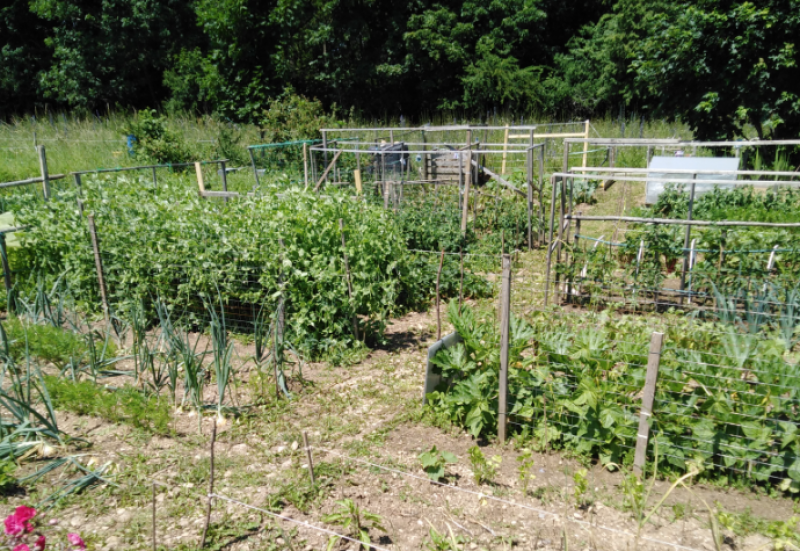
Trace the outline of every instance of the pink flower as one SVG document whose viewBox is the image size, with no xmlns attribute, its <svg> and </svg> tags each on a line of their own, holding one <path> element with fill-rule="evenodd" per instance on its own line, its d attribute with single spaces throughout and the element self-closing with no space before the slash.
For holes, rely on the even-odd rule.
<svg viewBox="0 0 800 551">
<path fill-rule="evenodd" d="M 17 514 L 12 514 L 7 517 L 4 521 L 5 527 L 5 534 L 13 537 L 20 536 L 25 530 L 25 522 L 15 515 Z"/>
<path fill-rule="evenodd" d="M 76 547 L 81 549 L 85 549 L 86 545 L 80 536 L 76 533 L 68 533 L 67 538 L 70 544 Z"/>
<path fill-rule="evenodd" d="M 34 508 L 24 506 L 20 506 L 16 508 L 14 515 L 18 518 L 23 522 L 28 521 L 32 519 L 36 516 L 37 512 Z"/>
<path fill-rule="evenodd" d="M 34 545 L 34 551 L 44 551 L 46 543 L 46 539 L 44 535 L 40 535 L 36 541 Z"/>
<path fill-rule="evenodd" d="M 13 551 L 30 551 L 30 549 L 28 545 L 24 544 L 20 544 L 13 548 Z"/>
</svg>

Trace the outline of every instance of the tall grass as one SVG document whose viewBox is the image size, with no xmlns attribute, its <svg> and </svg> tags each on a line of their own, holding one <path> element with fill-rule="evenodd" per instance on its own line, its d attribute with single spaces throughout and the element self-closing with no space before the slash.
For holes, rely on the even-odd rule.
<svg viewBox="0 0 800 551">
<path fill-rule="evenodd" d="M 109 111 L 103 114 L 78 116 L 73 113 L 39 113 L 35 115 L 15 117 L 0 123 L 0 182 L 35 177 L 40 173 L 35 145 L 45 145 L 47 154 L 49 173 L 55 174 L 94 169 L 136 166 L 142 164 L 129 154 L 126 142 L 126 129 L 136 115 L 131 113 Z M 198 157 L 208 159 L 216 156 L 222 131 L 231 127 L 229 122 L 210 117 L 198 117 L 185 113 L 171 114 L 167 120 L 167 128 L 182 138 L 190 151 Z M 546 124 L 554 122 L 547 117 L 526 117 L 503 115 L 466 119 L 447 113 L 437 113 L 419 120 L 419 124 L 441 125 L 459 123 L 502 125 L 509 124 Z M 625 136 L 653 138 L 679 137 L 685 139 L 691 138 L 691 132 L 685 125 L 657 120 L 645 122 L 641 132 L 638 118 L 625 121 Z M 592 136 L 621 137 L 621 122 L 618 118 L 609 117 L 592 120 Z M 243 124 L 234 126 L 239 145 L 243 148 L 247 145 L 261 143 L 261 130 L 257 125 Z M 398 118 L 388 117 L 382 120 L 355 119 L 342 123 L 348 126 L 362 128 L 367 127 L 410 126 L 409 121 L 402 121 Z M 482 131 L 473 138 L 484 143 L 502 143 L 503 130 L 486 133 Z M 551 128 L 552 132 L 579 131 L 580 125 Z M 442 139 L 453 141 L 463 139 L 455 133 L 444 133 Z M 559 147 L 551 149 L 555 158 L 560 158 L 560 140 Z M 400 140 L 412 138 L 399 131 L 395 137 Z"/>
</svg>

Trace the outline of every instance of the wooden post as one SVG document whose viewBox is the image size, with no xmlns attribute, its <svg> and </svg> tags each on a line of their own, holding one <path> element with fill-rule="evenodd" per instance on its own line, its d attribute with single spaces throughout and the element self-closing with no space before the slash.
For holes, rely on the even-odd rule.
<svg viewBox="0 0 800 551">
<path fill-rule="evenodd" d="M 6 236 L 5 232 L 0 232 L 0 259 L 2 262 L 4 284 L 7 295 L 11 290 L 12 286 L 11 281 L 11 276 L 10 265 L 8 259 L 6 241 Z M 8 311 L 12 310 L 11 305 L 8 305 Z"/>
<path fill-rule="evenodd" d="M 95 223 L 93 214 L 88 214 L 88 223 L 95 263 L 105 320 L 108 325 L 110 322 L 110 309 L 107 294 L 107 290 L 104 275 L 102 260 L 99 248 L 99 240 L 97 235 Z"/>
<path fill-rule="evenodd" d="M 199 549 L 201 550 L 205 547 L 205 543 L 207 538 L 210 521 L 213 500 L 212 496 L 214 492 L 215 472 L 215 445 L 217 429 L 216 416 L 214 416 L 210 446 L 210 468 L 209 489 L 207 498 L 208 500 L 204 528 Z"/>
<path fill-rule="evenodd" d="M 501 174 L 505 175 L 506 171 L 507 159 L 507 155 L 509 135 L 509 126 L 510 125 L 506 124 L 504 134 L 504 141 L 502 158 L 501 167 Z"/>
<path fill-rule="evenodd" d="M 156 484 L 154 481 L 152 484 L 152 541 L 152 550 L 157 551 L 156 526 Z"/>
<path fill-rule="evenodd" d="M 36 148 L 39 160 L 40 169 L 43 187 L 44 200 L 49 202 L 50 196 L 50 181 L 45 150 L 45 146 L 36 146 Z"/>
<path fill-rule="evenodd" d="M 642 402 L 634 459 L 634 471 L 638 477 L 642 475 L 646 459 L 646 454 L 649 437 L 650 421 L 652 417 L 652 411 L 663 341 L 663 333 L 653 332 L 651 337 L 645 384 L 643 391 Z"/>
<path fill-rule="evenodd" d="M 315 478 L 313 462 L 311 451 L 309 446 L 306 432 L 304 431 L 302 434 L 304 447 L 306 452 L 307 458 L 310 477 L 312 486 L 315 484 Z"/>
<path fill-rule="evenodd" d="M 583 168 L 587 167 L 588 151 L 588 141 L 585 141 L 583 145 L 582 166 Z M 590 132 L 590 121 L 587 119 L 585 122 L 585 127 L 584 138 L 588 140 Z"/>
<path fill-rule="evenodd" d="M 202 166 L 200 162 L 195 162 L 194 165 L 195 165 L 196 177 L 200 194 L 202 197 L 206 190 L 204 183 L 204 179 L 203 175 Z"/>
<path fill-rule="evenodd" d="M 221 171 L 222 187 L 224 192 L 228 191 L 227 183 L 226 160 L 220 160 L 219 164 Z M 225 197 L 223 202 L 227 203 L 229 199 L 228 197 Z"/>
<path fill-rule="evenodd" d="M 358 340 L 359 336 L 357 318 L 355 311 L 351 278 L 351 274 L 349 266 L 349 262 L 346 250 L 346 244 L 343 219 L 339 218 L 339 224 L 342 246 L 343 258 L 346 274 L 349 301 L 353 312 L 352 323 L 355 339 Z"/>
<path fill-rule="evenodd" d="M 303 151 L 304 173 L 304 185 L 307 190 L 309 183 L 308 173 L 309 175 L 308 166 L 308 144 L 304 142 L 303 145 Z"/>
<path fill-rule="evenodd" d="M 319 190 L 323 182 L 327 182 L 327 177 L 329 173 L 335 165 L 335 164 L 342 152 L 342 150 L 338 150 L 334 156 L 330 164 L 328 164 L 325 170 L 320 178 L 317 182 L 314 188 L 315 193 Z"/>
<path fill-rule="evenodd" d="M 684 252 L 684 258 L 682 268 L 680 283 L 680 289 L 682 292 L 685 288 L 686 277 L 688 270 L 689 254 L 687 250 L 689 247 L 691 239 L 691 225 L 687 223 L 685 231 Z M 697 174 L 693 174 L 691 185 L 687 216 L 687 220 L 692 220 L 693 214 L 693 206 L 695 195 Z M 683 295 L 681 295 L 681 304 L 683 304 Z"/>
<path fill-rule="evenodd" d="M 510 325 L 511 268 L 511 260 L 509 255 L 503 253 L 502 262 L 502 279 L 500 301 L 500 363 L 498 409 L 498 438 L 501 443 L 506 441 L 507 417 L 508 380 Z"/>
<path fill-rule="evenodd" d="M 358 195 L 361 195 L 363 189 L 362 185 L 361 170 L 359 169 L 355 169 L 353 173 L 356 190 Z"/>
</svg>

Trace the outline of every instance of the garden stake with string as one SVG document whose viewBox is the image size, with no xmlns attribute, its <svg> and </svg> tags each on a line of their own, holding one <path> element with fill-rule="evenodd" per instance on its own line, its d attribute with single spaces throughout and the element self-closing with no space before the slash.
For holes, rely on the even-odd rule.
<svg viewBox="0 0 800 551">
<path fill-rule="evenodd" d="M 214 450 L 217 431 L 217 426 L 216 415 L 213 418 L 212 432 L 210 444 L 210 476 L 207 508 L 205 522 L 200 547 L 201 550 L 205 547 L 210 521 L 213 498 L 214 490 L 215 464 Z"/>
</svg>

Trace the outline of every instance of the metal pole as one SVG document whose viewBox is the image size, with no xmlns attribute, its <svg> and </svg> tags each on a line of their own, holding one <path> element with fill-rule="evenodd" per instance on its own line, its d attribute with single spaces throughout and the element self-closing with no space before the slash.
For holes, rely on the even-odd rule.
<svg viewBox="0 0 800 551">
<path fill-rule="evenodd" d="M 224 192 L 228 192 L 227 181 L 226 163 L 223 159 L 219 164 L 220 165 L 222 181 L 222 187 Z M 228 203 L 228 197 L 225 197 L 223 202 Z"/>
<path fill-rule="evenodd" d="M 680 282 L 680 289 L 682 292 L 685 288 L 686 275 L 688 270 L 689 254 L 687 251 L 689 247 L 691 239 L 691 225 L 687 224 L 685 232 L 684 251 L 684 257 Z M 688 206 L 687 220 L 692 220 L 693 214 L 693 206 L 695 195 L 697 174 L 693 174 L 690 190 L 690 194 Z M 681 297 L 681 305 L 683 302 L 683 294 Z"/>
<path fill-rule="evenodd" d="M 7 295 L 11 290 L 12 286 L 11 281 L 11 272 L 7 254 L 6 239 L 6 235 L 4 232 L 0 234 L 0 259 L 2 260 L 2 264 L 4 280 L 4 284 Z M 8 310 L 12 309 L 10 305 L 8 305 Z"/>
<path fill-rule="evenodd" d="M 255 158 L 252 149 L 248 148 L 248 152 L 250 156 L 251 160 L 251 164 L 253 169 L 254 176 L 257 188 L 260 184 Z"/>
</svg>

